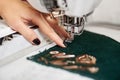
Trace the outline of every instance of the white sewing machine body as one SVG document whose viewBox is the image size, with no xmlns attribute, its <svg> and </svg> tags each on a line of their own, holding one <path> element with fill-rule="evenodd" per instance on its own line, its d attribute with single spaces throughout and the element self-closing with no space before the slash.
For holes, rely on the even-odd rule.
<svg viewBox="0 0 120 80">
<path fill-rule="evenodd" d="M 82 17 L 84 15 L 88 14 L 90 12 L 94 11 L 97 6 L 99 5 L 102 0 L 35 0 L 37 1 L 32 0 L 28 0 L 28 1 L 33 7 L 39 11 L 46 13 L 51 13 L 53 9 L 54 11 L 55 9 L 64 10 L 65 11 L 65 15 L 76 17 Z"/>
<path fill-rule="evenodd" d="M 83 32 L 85 23 L 87 21 L 87 17 L 92 14 L 93 11 L 94 13 L 95 8 L 99 5 L 102 0 L 35 0 L 37 1 L 32 0 L 28 0 L 29 3 L 36 9 L 41 12 L 51 14 L 52 16 L 50 17 L 54 17 L 58 19 L 59 26 L 60 25 L 64 26 L 64 27 L 66 30 L 67 31 L 70 33 L 71 37 L 72 38 L 65 41 L 70 42 L 74 39 L 74 35 L 79 35 Z"/>
</svg>

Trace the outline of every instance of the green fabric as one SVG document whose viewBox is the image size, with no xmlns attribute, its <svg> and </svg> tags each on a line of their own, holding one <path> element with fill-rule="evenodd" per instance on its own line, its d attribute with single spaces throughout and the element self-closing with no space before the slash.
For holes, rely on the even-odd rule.
<svg viewBox="0 0 120 80">
<path fill-rule="evenodd" d="M 61 51 L 68 53 L 74 54 L 72 53 L 76 54 L 74 55 L 86 54 L 84 53 L 89 54 L 97 58 L 97 62 L 96 66 L 98 66 L 100 70 L 96 74 L 92 74 L 84 71 L 72 70 L 66 70 L 74 73 L 76 73 L 93 78 L 96 80 L 120 80 L 120 68 L 119 70 L 120 66 L 120 43 L 117 42 L 110 38 L 103 35 L 96 34 L 91 32 L 86 31 L 85 30 L 83 34 L 79 36 L 75 36 L 75 40 L 71 43 L 68 44 L 67 48 L 65 48 L 65 49 L 58 46 L 53 47 L 43 52 L 33 56 L 29 57 L 28 59 L 36 62 L 41 64 L 45 65 L 47 64 L 43 64 L 45 63 L 38 62 L 38 58 L 41 56 L 46 54 L 50 51 L 56 50 Z M 48 66 L 54 67 L 56 68 L 55 66 L 51 65 L 47 65 Z M 60 67 L 56 67 L 58 68 Z"/>
</svg>

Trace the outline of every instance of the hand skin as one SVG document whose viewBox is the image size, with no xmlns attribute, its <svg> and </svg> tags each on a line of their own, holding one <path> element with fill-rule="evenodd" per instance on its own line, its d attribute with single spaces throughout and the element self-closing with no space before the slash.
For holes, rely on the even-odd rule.
<svg viewBox="0 0 120 80">
<path fill-rule="evenodd" d="M 34 40 L 35 42 L 36 38 L 38 43 L 36 45 L 40 44 L 39 43 L 38 38 L 38 37 L 34 31 L 28 27 L 28 24 L 31 23 L 36 25 L 39 26 L 40 31 L 50 38 L 52 40 L 58 45 L 62 47 L 67 47 L 64 44 L 63 40 L 62 40 L 61 36 L 65 38 L 69 37 L 68 33 L 62 28 L 63 27 L 58 26 L 56 19 L 50 19 L 50 18 L 49 14 L 44 14 L 40 12 L 39 12 L 33 8 L 30 4 L 27 3 L 27 1 L 19 0 L 0 0 L 0 15 L 12 29 L 18 32 L 24 36 L 26 40 L 27 40 L 34 45 L 35 45 L 35 43 Z"/>
</svg>

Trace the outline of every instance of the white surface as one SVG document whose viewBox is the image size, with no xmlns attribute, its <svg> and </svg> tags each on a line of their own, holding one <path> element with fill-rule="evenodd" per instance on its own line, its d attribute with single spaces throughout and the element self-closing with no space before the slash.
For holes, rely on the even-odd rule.
<svg viewBox="0 0 120 80">
<path fill-rule="evenodd" d="M 47 67 L 42 65 L 40 65 L 36 63 L 26 60 L 26 57 L 24 57 L 20 59 L 15 61 L 15 62 L 12 63 L 0 68 L 0 80 L 80 80 L 78 79 L 83 80 L 94 80 L 92 79 L 78 75 L 79 74 L 75 74 L 59 69 L 55 68 L 57 69 L 51 67 Z M 37 52 L 33 53 L 34 54 Z"/>
<path fill-rule="evenodd" d="M 93 79 L 81 76 L 81 75 L 76 74 L 72 73 L 59 69 L 55 68 L 57 69 L 50 67 L 48 67 L 35 63 L 28 60 L 26 60 L 26 57 L 31 55 L 36 54 L 42 49 L 44 48 L 39 49 L 39 50 L 32 53 L 30 53 L 30 54 L 15 61 L 11 63 L 10 63 L 7 65 L 0 67 L 0 80 L 93 80 Z M 107 36 L 109 36 L 116 40 L 117 41 L 119 41 L 120 43 L 120 27 L 118 28 L 119 30 L 116 29 L 116 26 L 111 26 L 115 29 L 113 29 L 109 27 L 107 27 L 107 25 L 103 27 L 103 24 L 102 26 L 100 25 L 95 24 L 97 25 L 90 24 L 92 25 L 88 25 L 86 28 L 86 30 L 99 33 L 103 34 Z"/>
<path fill-rule="evenodd" d="M 15 33 L 15 31 L 14 31 L 9 27 L 8 26 L 3 20 L 0 20 L 0 38 L 10 34 Z"/>
<path fill-rule="evenodd" d="M 120 0 L 102 0 L 102 1 L 95 11 L 93 15 L 93 21 L 98 22 L 104 22 L 116 24 L 120 24 Z"/>
<path fill-rule="evenodd" d="M 104 35 L 113 39 L 118 42 L 120 42 L 120 25 L 111 24 L 105 23 L 99 23 L 101 24 L 97 23 L 92 23 L 88 24 L 85 28 L 85 30 L 91 31 L 92 32 Z"/>
</svg>

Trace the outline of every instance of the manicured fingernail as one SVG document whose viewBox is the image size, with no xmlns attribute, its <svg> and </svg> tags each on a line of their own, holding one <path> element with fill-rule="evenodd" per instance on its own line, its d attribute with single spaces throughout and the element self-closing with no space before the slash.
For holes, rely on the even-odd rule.
<svg viewBox="0 0 120 80">
<path fill-rule="evenodd" d="M 32 41 L 35 45 L 39 45 L 41 43 L 39 39 L 37 38 Z"/>
</svg>

